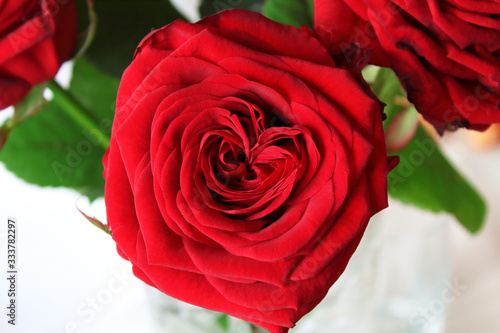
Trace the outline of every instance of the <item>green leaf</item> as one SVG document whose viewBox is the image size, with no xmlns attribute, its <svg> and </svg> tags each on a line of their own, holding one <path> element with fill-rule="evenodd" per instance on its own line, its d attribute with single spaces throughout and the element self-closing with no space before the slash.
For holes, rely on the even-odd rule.
<svg viewBox="0 0 500 333">
<path fill-rule="evenodd" d="M 166 25 L 177 19 L 184 18 L 168 0 L 100 0 L 94 2 L 94 9 L 97 15 L 97 28 L 93 42 L 87 51 L 86 55 L 90 61 L 103 71 L 115 77 L 121 77 L 124 70 L 131 62 L 136 48 L 141 40 L 152 30 L 157 29 Z"/>
<path fill-rule="evenodd" d="M 391 196 L 405 203 L 414 205 L 420 208 L 436 212 L 447 212 L 453 214 L 462 225 L 471 233 L 477 233 L 481 228 L 486 218 L 486 204 L 480 195 L 460 173 L 456 171 L 441 152 L 436 144 L 421 126 L 419 127 L 413 140 L 399 153 L 400 163 L 388 176 L 388 189 Z"/>
<path fill-rule="evenodd" d="M 216 322 L 220 328 L 221 327 L 224 332 L 227 332 L 229 329 L 229 316 L 226 314 L 221 313 L 218 317 L 217 316 Z"/>
<path fill-rule="evenodd" d="M 53 100 L 43 107 L 41 111 L 27 119 L 12 131 L 9 138 L 0 154 L 0 161 L 11 171 L 26 182 L 39 185 L 56 187 L 61 186 L 75 189 L 92 200 L 103 195 L 104 186 L 102 160 L 104 152 L 105 137 L 110 134 L 118 85 L 118 81 L 100 72 L 81 57 L 74 62 L 73 76 L 68 93 L 80 106 L 88 111 L 88 117 L 94 120 L 97 126 L 101 131 L 85 129 L 70 116 L 60 104 L 60 100 L 55 95 Z"/>
<path fill-rule="evenodd" d="M 380 100 L 386 104 L 384 112 L 388 118 L 383 123 L 385 132 L 389 126 L 393 121 L 393 120 L 400 112 L 404 110 L 403 106 L 397 103 L 398 98 L 405 99 L 405 92 L 401 85 L 399 80 L 393 71 L 388 68 L 379 68 L 375 81 L 371 86 L 373 92 Z"/>
<path fill-rule="evenodd" d="M 314 21 L 313 0 L 266 0 L 264 6 L 263 12 L 265 16 L 277 22 L 295 26 L 299 28 L 304 25 L 312 28 Z"/>
<path fill-rule="evenodd" d="M 14 107 L 14 113 L 11 118 L 8 119 L 6 123 L 0 126 L 0 150 L 2 149 L 9 135 L 13 128 L 21 124 L 24 120 L 33 115 L 41 109 L 41 104 L 44 102 L 43 93 L 48 83 L 45 82 L 32 88 L 28 94 Z"/>
<path fill-rule="evenodd" d="M 380 68 L 377 73 L 375 81 L 372 86 L 372 90 L 375 95 L 384 103 L 389 104 L 394 102 L 394 97 L 399 95 L 400 96 L 404 96 L 404 91 L 401 85 L 399 80 L 396 75 L 391 69 L 387 68 Z"/>
<path fill-rule="evenodd" d="M 252 10 L 258 12 L 262 12 L 264 0 L 203 0 L 200 5 L 199 10 L 201 17 L 212 15 L 223 10 L 236 8 Z"/>
<path fill-rule="evenodd" d="M 44 91 L 47 86 L 47 83 L 43 83 L 32 88 L 28 94 L 15 106 L 14 110 L 14 114 L 8 123 L 12 128 L 22 123 L 24 120 L 33 115 L 41 109 L 41 105 L 44 101 L 43 94 Z"/>
</svg>

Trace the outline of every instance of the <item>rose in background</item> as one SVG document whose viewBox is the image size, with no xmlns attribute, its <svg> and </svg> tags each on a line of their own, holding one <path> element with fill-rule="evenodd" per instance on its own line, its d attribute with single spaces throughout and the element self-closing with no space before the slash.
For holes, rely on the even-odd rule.
<svg viewBox="0 0 500 333">
<path fill-rule="evenodd" d="M 347 70 L 336 68 L 326 49 L 305 31 L 271 21 L 259 14 L 247 11 L 230 10 L 205 18 L 194 25 L 179 20 L 149 34 L 138 47 L 133 61 L 122 76 L 110 146 L 104 158 L 105 194 L 108 224 L 120 254 L 132 262 L 135 275 L 168 295 L 193 304 L 232 315 L 263 327 L 274 333 L 284 332 L 319 303 L 342 272 L 361 238 L 370 217 L 387 206 L 387 165 L 380 104 L 368 95 Z"/>
<path fill-rule="evenodd" d="M 330 47 L 330 51 L 349 57 L 349 45 L 356 43 L 373 53 L 371 63 L 392 68 L 397 74 L 408 94 L 408 98 L 416 107 L 419 112 L 440 131 L 460 127 L 475 129 L 485 129 L 492 123 L 500 122 L 500 1 L 440 0 L 436 1 L 364 0 L 315 0 L 315 27 L 317 32 Z"/>
<path fill-rule="evenodd" d="M 0 110 L 17 103 L 34 86 L 55 76 L 61 64 L 70 58 L 74 49 L 77 33 L 77 14 L 74 1 L 70 0 L 5 0 L 0 5 Z"/>
</svg>

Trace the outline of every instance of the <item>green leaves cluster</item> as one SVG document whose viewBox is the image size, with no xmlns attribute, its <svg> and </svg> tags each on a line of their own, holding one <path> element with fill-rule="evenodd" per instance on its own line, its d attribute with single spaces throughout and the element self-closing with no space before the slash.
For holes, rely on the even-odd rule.
<svg viewBox="0 0 500 333">
<path fill-rule="evenodd" d="M 457 171 L 440 150 L 435 142 L 420 125 L 415 136 L 404 149 L 397 153 L 400 157 L 400 164 L 388 175 L 388 189 L 390 195 L 404 203 L 411 204 L 426 210 L 437 212 L 444 212 L 452 214 L 466 229 L 472 233 L 479 231 L 484 222 L 486 215 L 486 206 L 484 200 L 465 178 Z"/>
<path fill-rule="evenodd" d="M 11 171 L 26 182 L 42 186 L 65 187 L 74 189 L 92 200 L 103 195 L 104 187 L 102 160 L 111 130 L 115 101 L 119 81 L 100 72 L 83 58 L 75 60 L 73 71 L 73 78 L 67 91 L 53 88 L 54 96 L 53 101 L 41 103 L 38 111 L 12 130 L 4 147 L 0 152 L 0 161 Z M 87 114 L 94 127 L 83 127 L 67 110 L 67 96 L 71 96 L 72 101 Z M 22 103 L 30 103 L 26 98 Z"/>
</svg>

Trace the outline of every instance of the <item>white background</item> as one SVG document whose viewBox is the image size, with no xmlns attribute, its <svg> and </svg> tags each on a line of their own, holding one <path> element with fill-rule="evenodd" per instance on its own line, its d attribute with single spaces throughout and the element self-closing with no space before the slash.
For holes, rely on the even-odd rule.
<svg viewBox="0 0 500 333">
<path fill-rule="evenodd" d="M 63 333 L 72 332 L 88 333 L 113 332 L 127 333 L 138 332 L 155 333 L 159 332 L 152 314 L 146 286 L 130 274 L 130 265 L 116 254 L 115 246 L 110 237 L 87 222 L 77 210 L 77 206 L 90 214 L 105 220 L 105 211 L 103 201 L 99 200 L 91 206 L 75 192 L 63 189 L 42 188 L 26 184 L 0 166 L 0 332 L 32 333 L 37 332 Z M 461 132 L 447 136 L 443 141 L 448 155 L 487 198 L 490 207 L 487 225 L 480 234 L 474 237 L 470 236 L 456 223 L 452 228 L 454 274 L 467 288 L 451 305 L 448 323 L 448 333 L 500 333 L 500 249 L 500 148 L 482 152 L 470 142 L 468 134 Z M 5 239 L 7 218 L 16 218 L 18 237 L 17 250 L 18 272 L 17 324 L 15 328 L 7 324 L 7 295 Z"/>
</svg>

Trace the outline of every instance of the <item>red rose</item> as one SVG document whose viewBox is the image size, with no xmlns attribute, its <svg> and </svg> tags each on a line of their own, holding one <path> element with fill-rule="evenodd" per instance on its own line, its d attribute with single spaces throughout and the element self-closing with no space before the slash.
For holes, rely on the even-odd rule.
<svg viewBox="0 0 500 333">
<path fill-rule="evenodd" d="M 318 34 L 331 44 L 331 51 L 344 51 L 344 56 L 349 56 L 346 46 L 355 43 L 373 51 L 372 63 L 393 68 L 407 91 L 409 100 L 414 103 L 418 111 L 440 131 L 453 127 L 463 127 L 477 129 L 483 129 L 492 123 L 500 122 L 500 1 L 440 0 L 435 1 L 399 0 L 315 0 L 315 24 Z"/>
<path fill-rule="evenodd" d="M 70 58 L 74 48 L 77 32 L 77 15 L 74 1 L 70 0 L 4 0 L 0 6 L 0 110 L 15 104 L 35 85 L 54 77 L 62 63 Z"/>
<path fill-rule="evenodd" d="M 300 318 L 318 304 L 344 269 L 359 241 L 370 217 L 387 205 L 387 163 L 379 103 L 366 94 L 347 70 L 336 68 L 330 56 L 320 43 L 304 31 L 271 21 L 257 13 L 241 10 L 230 10 L 206 18 L 195 24 L 178 21 L 152 32 L 140 43 L 133 61 L 122 76 L 110 146 L 104 159 L 105 197 L 109 227 L 120 254 L 132 262 L 135 275 L 168 295 L 193 304 L 232 315 L 266 328 L 273 332 L 286 332 Z"/>
</svg>

